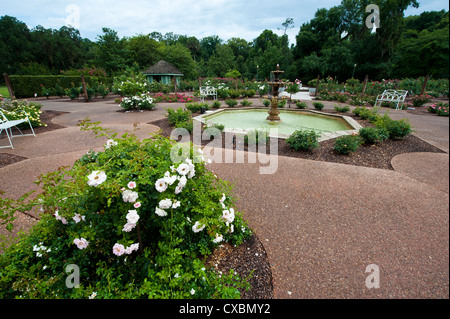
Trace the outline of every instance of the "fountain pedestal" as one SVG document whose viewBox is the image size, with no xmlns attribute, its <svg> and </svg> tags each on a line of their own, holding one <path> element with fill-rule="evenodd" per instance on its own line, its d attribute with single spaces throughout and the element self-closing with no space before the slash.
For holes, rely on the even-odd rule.
<svg viewBox="0 0 450 319">
<path fill-rule="evenodd" d="M 279 66 L 277 63 L 277 67 L 276 71 L 271 71 L 272 74 L 274 74 L 274 81 L 272 82 L 268 82 L 268 84 L 272 86 L 273 92 L 272 91 L 273 98 L 272 96 L 271 102 L 270 109 L 268 113 L 269 115 L 266 119 L 269 121 L 274 122 L 279 121 L 281 120 L 279 116 L 280 113 L 278 109 L 278 103 L 279 87 L 285 85 L 285 82 L 281 82 L 279 79 L 279 75 L 285 71 L 279 71 Z"/>
<path fill-rule="evenodd" d="M 269 116 L 266 119 L 269 121 L 279 121 L 281 120 L 279 116 L 278 116 L 280 113 L 278 109 L 278 97 L 273 97 L 271 101 L 270 109 L 268 112 Z"/>
</svg>

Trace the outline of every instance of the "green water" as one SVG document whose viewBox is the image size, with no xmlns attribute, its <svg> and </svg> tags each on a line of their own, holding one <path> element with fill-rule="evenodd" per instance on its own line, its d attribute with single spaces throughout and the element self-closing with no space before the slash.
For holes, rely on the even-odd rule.
<svg viewBox="0 0 450 319">
<path fill-rule="evenodd" d="M 297 130 L 313 130 L 319 133 L 340 131 L 353 129 L 345 120 L 338 118 L 311 113 L 295 112 L 280 110 L 281 122 L 270 122 L 266 120 L 269 111 L 264 109 L 262 110 L 238 110 L 221 112 L 205 117 L 206 123 L 219 124 L 224 125 L 226 129 L 234 129 L 253 130 L 258 129 L 267 130 L 271 128 L 278 128 L 278 134 L 290 135 Z"/>
</svg>

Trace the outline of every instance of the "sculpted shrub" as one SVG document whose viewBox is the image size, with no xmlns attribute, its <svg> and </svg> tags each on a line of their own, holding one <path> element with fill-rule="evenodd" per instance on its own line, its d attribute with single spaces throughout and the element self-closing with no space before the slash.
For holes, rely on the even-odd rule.
<svg viewBox="0 0 450 319">
<path fill-rule="evenodd" d="M 14 211 L 36 209 L 41 211 L 39 223 L 27 234 L 21 236 L 19 241 L 8 247 L 0 257 L 0 298 L 229 298 L 235 298 L 240 296 L 238 288 L 248 287 L 248 283 L 233 272 L 221 275 L 204 263 L 203 258 L 224 242 L 239 246 L 251 233 L 240 213 L 234 210 L 233 202 L 229 195 L 230 187 L 206 169 L 206 162 L 201 149 L 194 149 L 192 145 L 181 145 L 159 136 L 141 141 L 131 134 L 116 139 L 113 133 L 101 152 L 90 152 L 77 161 L 72 168 L 63 169 L 39 178 L 43 191 L 35 200 L 25 204 L 23 200 L 14 201 L 0 197 L 0 209 L 6 222 L 13 220 Z M 79 270 L 79 288 L 71 288 L 66 270 L 68 266 Z M 108 133 L 95 123 L 85 123 L 84 129 L 91 129 L 101 136 Z"/>
</svg>

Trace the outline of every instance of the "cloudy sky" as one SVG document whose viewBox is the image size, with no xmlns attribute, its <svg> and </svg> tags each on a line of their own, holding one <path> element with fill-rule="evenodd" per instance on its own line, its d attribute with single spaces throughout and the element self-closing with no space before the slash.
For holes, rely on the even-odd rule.
<svg viewBox="0 0 450 319">
<path fill-rule="evenodd" d="M 7 15 L 13 16 L 27 24 L 30 29 L 38 25 L 48 28 L 59 29 L 62 25 L 70 24 L 79 29 L 82 37 L 96 40 L 97 35 L 101 34 L 102 27 L 107 27 L 118 31 L 120 37 L 138 34 L 147 34 L 156 30 L 162 34 L 169 32 L 201 38 L 211 35 L 217 35 L 224 40 L 234 37 L 239 37 L 251 41 L 255 38 L 265 29 L 269 29 L 282 35 L 282 31 L 277 30 L 288 17 L 294 19 L 294 28 L 288 31 L 289 38 L 291 43 L 295 42 L 295 36 L 302 24 L 312 19 L 317 9 L 322 8 L 329 8 L 339 4 L 341 0 L 160 0 L 129 0 L 125 1 L 101 0 L 24 0 L 18 1 L 0 0 L 0 16 Z M 406 15 L 419 14 L 424 11 L 449 9 L 449 4 L 447 0 L 420 0 L 420 9 L 409 8 Z"/>
</svg>

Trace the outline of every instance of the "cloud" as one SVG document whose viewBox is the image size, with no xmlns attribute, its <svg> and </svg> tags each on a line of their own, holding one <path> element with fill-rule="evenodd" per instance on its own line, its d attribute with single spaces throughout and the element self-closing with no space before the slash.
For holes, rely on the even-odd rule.
<svg viewBox="0 0 450 319">
<path fill-rule="evenodd" d="M 82 37 L 86 37 L 94 41 L 102 32 L 102 27 L 107 27 L 118 31 L 120 37 L 138 34 L 147 34 L 154 31 L 165 33 L 169 32 L 201 38 L 211 35 L 217 35 L 225 41 L 233 37 L 238 37 L 251 41 L 259 35 L 266 28 L 279 34 L 283 32 L 276 29 L 289 17 L 294 19 L 295 28 L 287 31 L 291 43 L 295 43 L 295 36 L 302 24 L 311 20 L 318 8 L 329 8 L 340 4 L 341 0 L 284 0 L 272 1 L 250 0 L 135 0 L 123 1 L 101 0 L 46 0 L 34 1 L 30 0 L 16 1 L 1 0 L 1 15 L 11 15 L 26 23 L 30 27 L 41 25 L 47 28 L 58 29 L 65 24 L 68 16 L 67 6 L 72 5 L 78 6 L 80 10 L 80 22 L 79 29 Z M 448 2 L 443 0 L 421 1 L 421 9 L 408 9 L 407 14 L 420 14 L 425 8 L 427 11 L 434 10 L 448 9 Z"/>
</svg>

